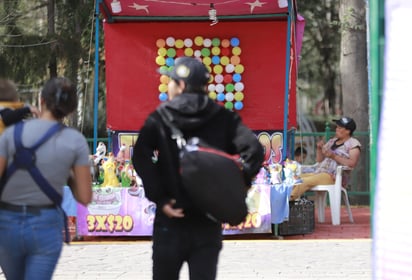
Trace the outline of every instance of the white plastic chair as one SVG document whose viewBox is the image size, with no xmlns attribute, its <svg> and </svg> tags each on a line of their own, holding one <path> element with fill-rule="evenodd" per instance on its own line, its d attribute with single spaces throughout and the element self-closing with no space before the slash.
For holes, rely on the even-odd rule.
<svg viewBox="0 0 412 280">
<path fill-rule="evenodd" d="M 342 170 L 351 170 L 351 168 L 344 166 L 338 166 L 336 172 L 336 177 L 334 185 L 317 185 L 309 190 L 315 192 L 315 204 L 318 210 L 318 220 L 320 224 L 325 222 L 326 194 L 329 193 L 329 199 L 331 212 L 332 222 L 333 225 L 340 225 L 341 199 L 341 195 L 343 192 L 347 213 L 348 213 L 350 222 L 354 224 L 354 221 L 349 201 L 348 195 L 346 190 L 342 184 Z"/>
</svg>

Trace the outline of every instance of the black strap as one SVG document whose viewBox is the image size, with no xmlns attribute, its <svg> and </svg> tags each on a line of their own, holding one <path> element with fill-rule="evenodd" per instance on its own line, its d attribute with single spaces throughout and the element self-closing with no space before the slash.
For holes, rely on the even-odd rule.
<svg viewBox="0 0 412 280">
<path fill-rule="evenodd" d="M 160 106 L 157 109 L 157 111 L 161 117 L 163 121 L 171 130 L 171 138 L 175 140 L 179 149 L 181 149 L 186 145 L 186 141 L 181 130 L 175 125 L 173 124 L 171 115 L 164 107 Z"/>
</svg>

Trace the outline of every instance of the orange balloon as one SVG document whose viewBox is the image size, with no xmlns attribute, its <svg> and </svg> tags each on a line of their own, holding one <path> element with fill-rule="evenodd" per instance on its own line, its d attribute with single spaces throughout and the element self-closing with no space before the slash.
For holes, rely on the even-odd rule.
<svg viewBox="0 0 412 280">
<path fill-rule="evenodd" d="M 221 42 L 221 46 L 224 48 L 226 48 L 230 46 L 230 41 L 227 39 L 223 39 Z"/>
<path fill-rule="evenodd" d="M 156 46 L 159 48 L 163 48 L 166 44 L 165 40 L 163 39 L 158 39 L 156 42 Z"/>
<path fill-rule="evenodd" d="M 236 65 L 238 65 L 240 62 L 240 57 L 236 55 L 235 55 L 231 57 L 230 60 L 231 64 Z"/>
<path fill-rule="evenodd" d="M 161 75 L 160 80 L 161 83 L 164 84 L 168 84 L 169 80 L 169 77 L 166 75 Z"/>
</svg>

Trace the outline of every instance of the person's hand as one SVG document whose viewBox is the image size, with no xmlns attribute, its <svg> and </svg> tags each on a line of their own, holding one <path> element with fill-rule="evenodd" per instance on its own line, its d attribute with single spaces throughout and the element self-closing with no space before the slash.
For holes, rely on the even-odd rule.
<svg viewBox="0 0 412 280">
<path fill-rule="evenodd" d="M 34 106 L 28 106 L 30 107 L 30 111 L 33 115 L 34 117 L 38 117 L 40 114 L 40 112 L 38 108 Z"/>
<path fill-rule="evenodd" d="M 183 209 L 181 208 L 173 208 L 173 205 L 177 202 L 174 200 L 170 200 L 170 202 L 165 204 L 162 209 L 163 212 L 170 218 L 183 218 L 184 216 Z"/>
<path fill-rule="evenodd" d="M 323 152 L 324 156 L 329 158 L 334 159 L 335 155 L 331 150 L 326 150 Z"/>
<path fill-rule="evenodd" d="M 316 143 L 317 147 L 319 150 L 322 149 L 325 144 L 325 143 L 324 141 L 322 137 L 317 143 L 317 145 Z"/>
</svg>

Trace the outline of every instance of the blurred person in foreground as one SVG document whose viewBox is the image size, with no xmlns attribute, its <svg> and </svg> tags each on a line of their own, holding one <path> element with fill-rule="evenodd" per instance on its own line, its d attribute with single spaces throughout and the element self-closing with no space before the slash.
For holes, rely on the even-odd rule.
<svg viewBox="0 0 412 280">
<path fill-rule="evenodd" d="M 155 111 L 149 115 L 141 130 L 133 151 L 132 161 L 137 173 L 142 179 L 146 197 L 157 204 L 153 233 L 153 280 L 175 280 L 179 278 L 179 274 L 184 262 L 188 264 L 190 279 L 194 280 L 198 279 L 211 280 L 216 279 L 218 259 L 222 246 L 222 225 L 210 219 L 202 212 L 196 206 L 184 190 L 179 175 L 179 157 L 176 141 L 171 138 L 171 132 L 169 128 L 163 121 L 159 113 Z M 169 101 L 161 104 L 173 117 L 173 122 L 183 133 L 186 139 L 196 136 L 204 140 L 209 144 L 230 154 L 239 154 L 244 161 L 243 172 L 248 185 L 259 170 L 263 161 L 263 149 L 253 132 L 244 125 L 237 113 L 230 111 L 219 105 L 209 98 L 207 92 L 207 85 L 210 76 L 206 67 L 198 59 L 187 57 L 181 57 L 176 60 L 173 70 L 169 72 L 160 72 L 169 76 L 168 91 Z"/>
<path fill-rule="evenodd" d="M 21 141 L 24 147 L 32 147 L 52 126 L 62 126 L 59 130 L 53 134 L 36 150 L 33 156 L 33 162 L 45 179 L 46 183 L 39 186 L 27 170 L 18 167 L 0 187 L 0 265 L 7 279 L 51 279 L 61 253 L 63 241 L 64 215 L 60 206 L 55 204 L 41 188 L 48 184 L 53 191 L 62 195 L 64 186 L 69 184 L 75 198 L 80 204 L 87 205 L 92 198 L 90 169 L 88 160 L 89 150 L 85 137 L 78 131 L 63 125 L 62 120 L 77 108 L 77 101 L 76 87 L 68 80 L 64 78 L 54 78 L 45 83 L 40 96 L 40 113 L 39 118 L 24 121 L 21 137 Z M 14 164 L 16 152 L 15 137 L 18 124 L 6 128 L 0 139 L 0 175 L 4 177 L 11 170 L 7 167 Z"/>
<path fill-rule="evenodd" d="M 351 168 L 355 167 L 359 160 L 361 151 L 361 144 L 357 139 L 353 137 L 353 134 L 356 129 L 356 123 L 351 117 L 343 117 L 337 120 L 334 120 L 336 127 L 335 136 L 325 143 L 322 140 L 317 143 L 317 149 L 316 158 L 317 164 L 314 169 L 309 173 L 302 173 L 301 175 L 302 183 L 294 185 L 290 198 L 290 200 L 294 200 L 298 199 L 307 191 L 317 185 L 329 185 L 334 184 L 337 165 L 343 165 Z M 343 180 L 345 185 L 348 179 L 346 175 Z"/>
<path fill-rule="evenodd" d="M 0 78 L 0 135 L 6 127 L 15 123 L 31 116 L 38 116 L 39 112 L 38 108 L 30 105 L 26 105 L 19 101 L 19 97 L 17 89 L 15 85 L 11 80 Z"/>
</svg>

